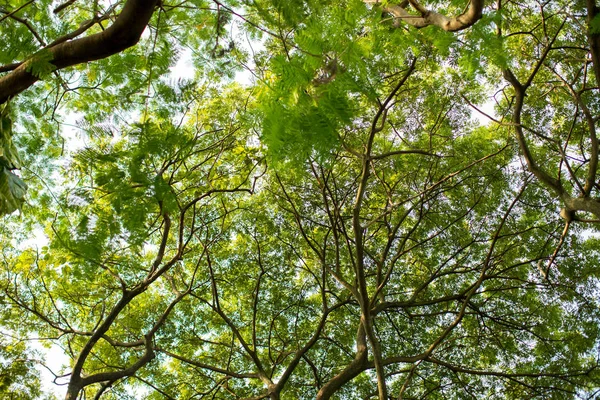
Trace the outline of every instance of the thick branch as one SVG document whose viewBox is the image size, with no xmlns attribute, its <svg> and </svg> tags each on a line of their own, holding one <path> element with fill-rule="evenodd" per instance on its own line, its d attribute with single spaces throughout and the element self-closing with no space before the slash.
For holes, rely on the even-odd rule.
<svg viewBox="0 0 600 400">
<path fill-rule="evenodd" d="M 564 196 L 565 191 L 560 181 L 553 178 L 537 164 L 530 150 L 521 125 L 521 115 L 524 103 L 525 93 L 528 85 L 522 85 L 510 69 L 505 69 L 503 73 L 504 78 L 512 85 L 515 91 L 515 104 L 513 112 L 513 122 L 517 136 L 517 140 L 527 164 L 528 168 L 536 177 L 540 182 L 553 191 L 560 197 Z"/>
<path fill-rule="evenodd" d="M 506 378 L 519 377 L 530 377 L 534 378 L 549 377 L 564 379 L 571 377 L 588 375 L 596 368 L 594 367 L 585 370 L 575 370 L 571 372 L 531 372 L 529 373 L 525 372 L 521 373 L 517 372 L 507 372 L 489 371 L 467 368 L 432 357 L 428 357 L 426 361 L 443 366 L 454 372 L 472 375 L 494 376 Z"/>
<path fill-rule="evenodd" d="M 59 13 L 63 10 L 67 8 L 77 1 L 78 0 L 68 0 L 55 8 L 53 11 L 54 14 L 58 14 Z"/>
<path fill-rule="evenodd" d="M 352 224 L 355 238 L 356 276 L 359 295 L 357 299 L 361 307 L 363 327 L 372 347 L 376 370 L 378 384 L 379 400 L 385 400 L 387 396 L 384 367 L 381 363 L 381 353 L 379 343 L 374 331 L 370 309 L 370 302 L 366 279 L 364 260 L 365 255 L 364 242 L 364 229 L 361 225 L 361 211 L 370 175 L 370 162 L 373 145 L 376 134 L 382 131 L 384 127 L 388 110 L 393 99 L 414 70 L 416 62 L 414 58 L 408 70 L 386 98 L 380 105 L 372 123 L 370 132 L 362 159 L 362 168 L 360 180 L 352 212 Z"/>
<path fill-rule="evenodd" d="M 600 32 L 591 32 L 591 22 L 600 12 L 600 8 L 596 6 L 596 0 L 586 0 L 587 15 L 588 29 L 588 39 L 590 46 L 590 51 L 592 58 L 593 69 L 595 74 L 596 80 L 596 86 L 600 86 Z"/>
<path fill-rule="evenodd" d="M 72 374 L 68 387 L 66 399 L 71 400 L 76 399 L 81 389 L 86 386 L 97 382 L 112 381 L 120 379 L 125 376 L 129 376 L 133 374 L 140 368 L 154 358 L 154 353 L 151 344 L 148 343 L 152 338 L 156 330 L 165 321 L 166 317 L 176 302 L 182 298 L 181 296 L 169 307 L 165 313 L 159 320 L 154 328 L 146 336 L 146 352 L 135 364 L 126 369 L 121 371 L 98 374 L 82 378 L 83 367 L 88 357 L 96 344 L 100 339 L 105 337 L 106 332 L 110 329 L 114 321 L 131 301 L 137 296 L 145 291 L 149 285 L 166 271 L 166 268 L 172 266 L 179 258 L 179 252 L 175 257 L 149 279 L 147 278 L 141 283 L 135 286 L 133 290 L 125 290 L 121 298 L 113 308 L 102 323 L 95 330 L 81 350 L 73 367 Z M 165 225 L 163 233 L 163 238 L 169 235 L 171 223 L 166 212 L 164 216 L 165 221 Z M 157 260 L 162 260 L 164 254 L 160 252 L 157 256 Z M 127 372 L 124 376 L 118 376 L 117 373 Z"/>
<path fill-rule="evenodd" d="M 346 368 L 326 383 L 319 391 L 315 400 L 326 400 L 331 398 L 337 390 L 338 390 L 345 384 L 353 379 L 367 368 L 368 362 L 368 352 L 366 340 L 366 334 L 362 322 L 360 323 L 357 335 L 357 351 L 354 359 Z"/>
<path fill-rule="evenodd" d="M 422 28 L 428 26 L 433 25 L 437 26 L 446 31 L 453 32 L 462 30 L 468 28 L 478 21 L 482 17 L 484 2 L 483 0 L 471 0 L 468 7 L 465 12 L 455 17 L 449 17 L 431 10 L 427 10 L 416 1 L 412 0 L 409 2 L 421 16 L 408 13 L 404 5 L 389 4 L 383 7 L 383 11 L 392 15 L 396 20 L 401 21 L 418 28 Z M 371 4 L 383 4 L 383 0 L 362 0 L 366 3 Z"/>
<path fill-rule="evenodd" d="M 153 336 L 147 336 L 145 340 L 146 344 L 144 354 L 132 365 L 124 369 L 116 371 L 104 372 L 99 373 L 86 377 L 81 380 L 81 388 L 95 383 L 102 382 L 112 382 L 135 374 L 140 368 L 144 366 L 153 359 L 154 359 L 155 355 L 152 344 Z"/>
<path fill-rule="evenodd" d="M 594 198 L 585 197 L 581 197 L 573 198 L 569 196 L 564 196 L 563 201 L 567 210 L 570 211 L 581 211 L 588 212 L 594 215 L 600 220 L 600 201 Z"/>
<path fill-rule="evenodd" d="M 62 43 L 48 49 L 52 56 L 50 61 L 54 66 L 56 70 L 83 63 L 104 58 L 122 51 L 136 44 L 139 40 L 153 13 L 158 0 L 128 0 L 125 4 L 121 13 L 114 23 L 104 31 L 83 38 Z M 35 83 L 39 78 L 29 72 L 33 60 L 29 59 L 13 71 L 0 79 L 0 104 L 5 103 L 8 99 L 17 95 Z"/>
<path fill-rule="evenodd" d="M 276 389 L 278 393 L 280 392 L 288 381 L 292 373 L 301 360 L 317 341 L 319 339 L 327 321 L 328 315 L 333 311 L 348 303 L 348 301 L 344 301 L 325 311 L 317 328 L 310 339 L 302 348 L 297 351 L 292 360 L 284 372 L 276 385 Z"/>
<path fill-rule="evenodd" d="M 180 355 L 161 348 L 155 349 L 171 357 L 180 361 L 194 366 L 198 368 L 205 369 L 227 376 L 235 378 L 248 379 L 261 379 L 258 373 L 240 373 L 226 369 L 221 368 L 197 361 Z"/>
</svg>

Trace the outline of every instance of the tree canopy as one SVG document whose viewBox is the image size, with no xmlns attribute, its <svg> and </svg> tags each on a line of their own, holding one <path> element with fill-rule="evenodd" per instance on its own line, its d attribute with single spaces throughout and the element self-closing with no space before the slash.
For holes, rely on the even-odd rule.
<svg viewBox="0 0 600 400">
<path fill-rule="evenodd" d="M 66 399 L 592 399 L 600 393 L 600 191 L 597 131 L 600 119 L 600 9 L 595 0 L 434 0 L 123 0 L 101 1 L 0 0 L 0 221 L 0 397 L 10 399 L 52 399 L 62 392 Z M 182 76 L 179 71 L 186 59 L 193 64 L 194 75 Z M 49 374 L 57 389 L 41 384 Z M 51 359 L 58 350 L 66 362 Z"/>
</svg>

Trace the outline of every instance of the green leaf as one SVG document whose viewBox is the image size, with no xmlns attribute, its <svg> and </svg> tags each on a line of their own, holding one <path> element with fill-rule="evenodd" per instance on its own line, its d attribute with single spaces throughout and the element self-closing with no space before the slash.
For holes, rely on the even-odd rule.
<svg viewBox="0 0 600 400">
<path fill-rule="evenodd" d="M 30 73 L 40 79 L 44 79 L 52 72 L 57 68 L 52 64 L 54 58 L 53 53 L 49 49 L 45 49 L 40 51 L 31 57 L 31 59 L 27 61 L 26 66 L 26 71 Z"/>
<path fill-rule="evenodd" d="M 13 213 L 14 211 L 21 210 L 22 206 L 25 201 L 25 195 L 27 190 L 27 186 L 23 180 L 4 166 L 0 172 L 0 215 L 5 215 Z"/>
</svg>

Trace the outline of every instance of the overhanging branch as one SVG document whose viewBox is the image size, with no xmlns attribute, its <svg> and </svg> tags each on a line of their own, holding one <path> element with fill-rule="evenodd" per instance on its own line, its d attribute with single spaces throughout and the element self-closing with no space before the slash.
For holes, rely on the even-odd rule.
<svg viewBox="0 0 600 400">
<path fill-rule="evenodd" d="M 104 31 L 82 38 L 61 43 L 47 49 L 52 57 L 48 60 L 56 70 L 87 62 L 105 58 L 111 55 L 116 54 L 136 44 L 139 40 L 153 13 L 158 0 L 127 0 L 119 16 L 111 26 Z M 17 95 L 34 84 L 39 78 L 30 72 L 34 58 L 32 57 L 8 74 L 0 78 L 0 104 Z"/>
<path fill-rule="evenodd" d="M 449 17 L 434 11 L 428 10 L 415 0 L 411 0 L 400 4 L 387 4 L 382 7 L 383 11 L 392 15 L 397 21 L 401 21 L 418 28 L 422 28 L 428 26 L 433 25 L 437 26 L 446 31 L 453 32 L 462 30 L 468 28 L 481 19 L 483 12 L 484 0 L 471 0 L 467 9 L 462 13 L 455 17 Z M 383 0 L 362 0 L 368 4 L 383 5 Z M 406 8 L 410 4 L 418 13 L 418 15 L 409 13 Z"/>
</svg>

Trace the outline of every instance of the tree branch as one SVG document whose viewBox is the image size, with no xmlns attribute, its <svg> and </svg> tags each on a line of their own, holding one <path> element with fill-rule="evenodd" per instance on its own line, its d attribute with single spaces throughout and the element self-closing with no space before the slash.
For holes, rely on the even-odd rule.
<svg viewBox="0 0 600 400">
<path fill-rule="evenodd" d="M 596 85 L 600 85 L 600 32 L 591 32 L 591 23 L 600 13 L 600 8 L 596 4 L 596 0 L 586 0 L 587 15 L 588 29 L 588 41 L 590 45 L 590 51 L 592 58 L 593 69 L 595 74 L 596 80 Z"/>
<path fill-rule="evenodd" d="M 0 8 L 0 13 L 6 14 L 2 19 L 8 17 L 24 25 L 32 34 L 38 41 L 42 46 L 47 45 L 43 39 L 27 19 L 19 17 L 14 14 L 18 11 L 23 7 L 21 7 L 16 10 L 11 12 Z"/>
<path fill-rule="evenodd" d="M 357 334 L 356 354 L 355 357 L 349 365 L 342 371 L 326 383 L 319 391 L 315 400 L 327 400 L 331 398 L 337 390 L 338 390 L 345 384 L 357 376 L 367 368 L 368 360 L 368 352 L 366 338 L 366 334 L 362 322 L 360 322 Z"/>
<path fill-rule="evenodd" d="M 113 24 L 104 31 L 76 40 L 64 42 L 48 49 L 51 55 L 50 63 L 54 65 L 54 71 L 71 66 L 95 60 L 102 59 L 122 51 L 137 44 L 153 13 L 158 0 L 127 0 L 119 16 Z M 31 66 L 34 61 L 33 56 L 14 70 L 0 79 L 0 104 L 5 103 L 8 99 L 17 95 L 34 84 L 39 78 L 30 72 Z"/>
<path fill-rule="evenodd" d="M 434 11 L 428 10 L 422 6 L 415 0 L 412 0 L 408 2 L 420 15 L 409 14 L 404 3 L 400 4 L 388 4 L 382 7 L 383 11 L 392 15 L 398 21 L 404 22 L 417 28 L 421 28 L 433 25 L 437 26 L 446 31 L 453 32 L 462 30 L 468 28 L 481 19 L 483 12 L 484 0 L 471 0 L 468 7 L 465 12 L 455 17 L 449 17 Z M 363 0 L 365 3 L 378 5 L 383 4 L 383 0 Z"/>
<path fill-rule="evenodd" d="M 34 0 L 31 0 L 16 9 L 8 13 L 2 17 L 0 17 L 0 22 L 7 18 L 11 17 L 19 11 L 24 8 L 30 4 L 34 2 Z"/>
</svg>

